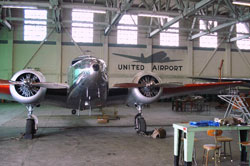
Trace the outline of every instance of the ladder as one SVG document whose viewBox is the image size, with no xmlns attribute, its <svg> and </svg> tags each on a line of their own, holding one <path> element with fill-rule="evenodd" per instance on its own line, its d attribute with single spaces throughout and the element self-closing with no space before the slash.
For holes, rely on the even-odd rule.
<svg viewBox="0 0 250 166">
<path fill-rule="evenodd" d="M 227 110 L 226 111 L 224 115 L 224 118 L 230 117 L 241 118 L 243 119 L 245 123 L 250 123 L 250 117 L 249 106 L 245 99 L 245 97 L 241 97 L 238 95 L 218 95 L 219 98 L 227 102 L 228 104 Z"/>
</svg>

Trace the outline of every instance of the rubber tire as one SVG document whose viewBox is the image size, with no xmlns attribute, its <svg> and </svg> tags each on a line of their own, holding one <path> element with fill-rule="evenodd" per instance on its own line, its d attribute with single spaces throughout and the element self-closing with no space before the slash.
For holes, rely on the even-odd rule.
<svg viewBox="0 0 250 166">
<path fill-rule="evenodd" d="M 143 132 L 141 133 L 146 133 L 147 130 L 145 129 L 147 128 L 145 119 L 143 117 L 139 117 L 138 120 L 138 132 L 137 130 L 138 133 Z"/>
<path fill-rule="evenodd" d="M 72 111 L 72 115 L 75 115 L 76 114 L 76 110 L 73 109 Z"/>
<path fill-rule="evenodd" d="M 36 131 L 35 130 L 35 120 L 33 119 L 28 119 L 27 118 L 26 123 L 25 138 L 28 139 L 32 139 L 33 138 Z"/>
</svg>

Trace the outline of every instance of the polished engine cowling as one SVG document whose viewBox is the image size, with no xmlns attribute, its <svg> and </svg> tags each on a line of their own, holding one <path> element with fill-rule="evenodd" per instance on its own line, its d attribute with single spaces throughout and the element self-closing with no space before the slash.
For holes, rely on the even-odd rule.
<svg viewBox="0 0 250 166">
<path fill-rule="evenodd" d="M 34 86 L 33 87 L 32 83 L 45 82 L 46 80 L 42 73 L 38 71 L 31 69 L 25 69 L 15 73 L 11 79 L 11 81 L 13 81 L 21 83 L 22 84 L 18 84 L 10 85 L 10 92 L 13 98 L 14 99 L 18 102 L 24 104 L 38 104 L 44 97 L 46 92 L 46 88 Z"/>
<path fill-rule="evenodd" d="M 137 104 L 141 105 L 145 104 L 149 104 L 157 100 L 158 100 L 162 93 L 163 89 L 162 87 L 155 86 L 153 86 L 161 83 L 161 79 L 155 73 L 147 72 L 140 72 L 134 77 L 133 82 L 141 85 L 146 85 L 138 88 L 132 88 L 130 94 L 135 102 L 135 103 L 132 104 Z"/>
</svg>

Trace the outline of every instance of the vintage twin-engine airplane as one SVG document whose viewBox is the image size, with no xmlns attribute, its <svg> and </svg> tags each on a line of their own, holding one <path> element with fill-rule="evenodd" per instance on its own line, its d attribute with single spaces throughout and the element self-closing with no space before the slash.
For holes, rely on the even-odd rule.
<svg viewBox="0 0 250 166">
<path fill-rule="evenodd" d="M 70 66 L 68 74 L 68 80 L 67 84 L 59 83 L 52 83 L 46 82 L 45 78 L 41 72 L 35 70 L 29 69 L 22 70 L 14 74 L 10 81 L 8 80 L 0 80 L 0 98 L 5 99 L 13 100 L 23 104 L 26 106 L 28 113 L 28 118 L 26 124 L 26 130 L 25 137 L 29 139 L 33 138 L 37 128 L 37 118 L 33 114 L 34 107 L 38 106 L 43 101 L 48 101 L 52 103 L 59 102 L 66 107 L 73 109 L 72 113 L 75 113 L 75 109 L 81 110 L 107 106 L 114 104 L 123 103 L 136 108 L 139 112 L 135 117 L 135 128 L 138 132 L 142 132 L 146 131 L 146 123 L 142 115 L 142 109 L 145 104 L 149 104 L 161 98 L 174 97 L 172 96 L 182 95 L 214 89 L 224 89 L 228 87 L 242 85 L 242 82 L 225 82 L 213 83 L 191 84 L 182 85 L 170 83 L 162 83 L 161 79 L 156 74 L 149 72 L 143 72 L 136 74 L 132 82 L 133 83 L 125 83 L 115 84 L 112 89 L 108 87 L 108 76 L 105 62 L 102 60 L 92 56 L 84 55 L 73 60 Z"/>
</svg>

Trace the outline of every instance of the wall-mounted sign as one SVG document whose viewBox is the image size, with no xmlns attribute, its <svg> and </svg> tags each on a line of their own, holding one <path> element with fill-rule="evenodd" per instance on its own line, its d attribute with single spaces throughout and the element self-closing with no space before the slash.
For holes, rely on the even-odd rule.
<svg viewBox="0 0 250 166">
<path fill-rule="evenodd" d="M 132 62 L 138 62 L 146 64 L 146 63 L 165 63 L 172 62 L 183 61 L 179 59 L 170 59 L 170 57 L 167 57 L 167 53 L 163 51 L 159 51 L 159 52 L 153 54 L 147 57 L 144 57 L 144 53 L 143 55 L 142 53 L 140 57 L 136 56 L 128 55 L 124 54 L 114 53 L 112 54 L 114 55 L 130 59 L 135 60 Z M 152 67 L 152 71 L 182 71 L 182 65 L 156 65 L 154 64 Z M 142 64 L 118 64 L 118 70 L 127 71 L 140 71 L 145 69 L 145 66 Z"/>
<path fill-rule="evenodd" d="M 140 57 L 136 56 L 128 55 L 124 54 L 114 53 L 112 54 L 114 55 L 130 59 L 131 59 L 135 60 L 133 62 L 150 63 L 164 63 L 168 62 L 183 61 L 181 60 L 173 60 L 168 57 L 167 58 L 167 53 L 163 51 L 159 51 L 159 52 L 153 54 L 147 57 L 144 57 L 144 56 L 143 52 Z"/>
</svg>

